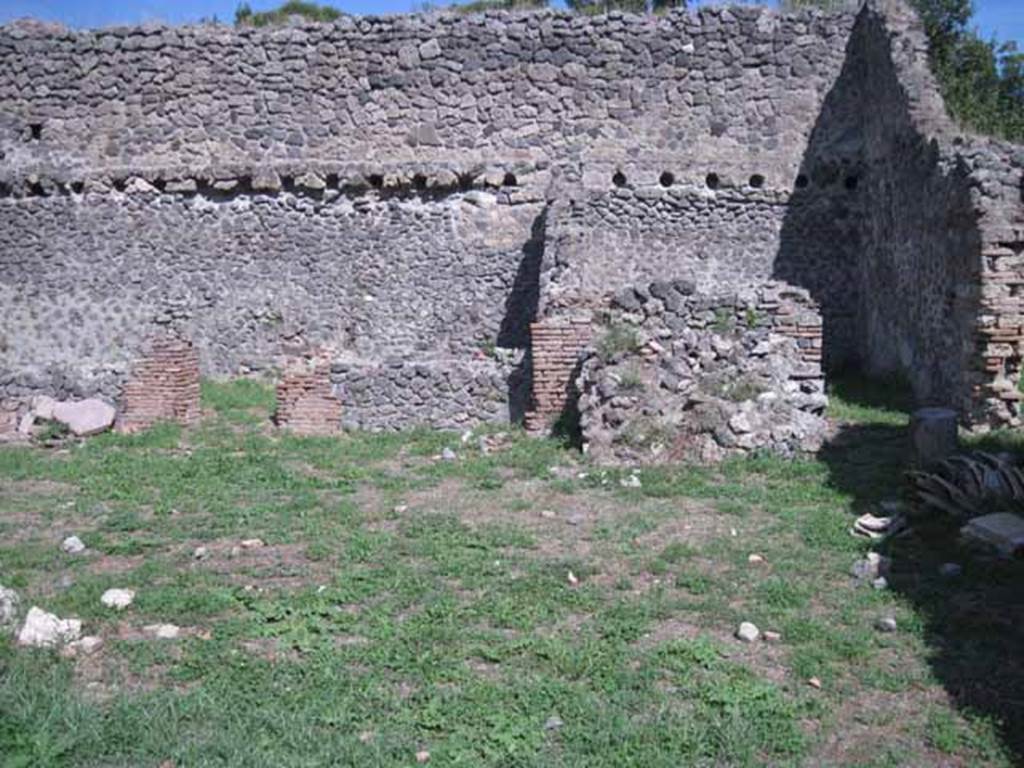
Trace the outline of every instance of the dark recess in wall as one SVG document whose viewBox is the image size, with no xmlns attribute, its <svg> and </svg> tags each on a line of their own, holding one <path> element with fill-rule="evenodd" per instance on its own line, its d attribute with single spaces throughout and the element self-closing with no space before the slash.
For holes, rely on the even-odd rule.
<svg viewBox="0 0 1024 768">
<path fill-rule="evenodd" d="M 530 239 L 522 246 L 522 254 L 513 283 L 505 302 L 504 313 L 495 344 L 500 347 L 530 349 L 530 323 L 536 321 L 540 295 L 540 270 L 546 242 L 546 230 L 549 206 L 545 207 L 532 223 Z M 529 403 L 532 363 L 528 351 L 522 361 L 508 378 L 508 399 L 511 423 L 518 424 L 523 423 Z"/>
</svg>

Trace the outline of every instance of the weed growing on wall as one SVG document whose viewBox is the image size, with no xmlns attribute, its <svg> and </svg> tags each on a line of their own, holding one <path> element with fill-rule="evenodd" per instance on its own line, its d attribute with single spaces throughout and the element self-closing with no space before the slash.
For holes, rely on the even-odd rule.
<svg viewBox="0 0 1024 768">
<path fill-rule="evenodd" d="M 636 328 L 628 324 L 613 322 L 607 328 L 596 344 L 597 353 L 603 360 L 609 360 L 619 354 L 635 351 L 640 345 L 640 337 Z"/>
</svg>

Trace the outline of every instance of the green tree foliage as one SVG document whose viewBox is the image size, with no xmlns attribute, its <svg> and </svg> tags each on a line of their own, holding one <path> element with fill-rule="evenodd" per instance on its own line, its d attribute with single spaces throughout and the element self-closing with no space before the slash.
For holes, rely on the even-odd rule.
<svg viewBox="0 0 1024 768">
<path fill-rule="evenodd" d="M 974 12 L 972 0 L 912 0 L 921 16 L 929 38 L 932 68 L 940 84 L 947 107 L 955 118 L 972 129 L 1016 141 L 1024 141 L 1024 57 L 1012 42 L 999 45 L 995 40 L 984 40 L 968 26 Z"/>
<path fill-rule="evenodd" d="M 954 118 L 973 130 L 1017 141 L 1024 141 L 1024 56 L 1013 42 L 999 44 L 996 40 L 984 40 L 970 25 L 975 10 L 973 0 L 911 0 L 921 17 L 929 40 L 931 65 L 941 88 L 947 107 Z M 784 11 L 814 8 L 826 10 L 848 10 L 857 8 L 862 0 L 779 0 Z"/>
<path fill-rule="evenodd" d="M 235 24 L 239 26 L 247 26 L 262 27 L 283 24 L 292 16 L 298 16 L 310 21 L 319 22 L 329 22 L 337 19 L 344 15 L 340 10 L 329 6 L 322 6 L 315 3 L 302 0 L 289 0 L 275 10 L 263 12 L 254 12 L 248 3 L 242 3 L 237 9 L 235 15 Z"/>
</svg>

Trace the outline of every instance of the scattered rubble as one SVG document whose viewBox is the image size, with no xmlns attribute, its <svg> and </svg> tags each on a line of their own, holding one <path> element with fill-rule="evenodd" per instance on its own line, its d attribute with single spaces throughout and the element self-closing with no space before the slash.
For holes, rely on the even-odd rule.
<svg viewBox="0 0 1024 768">
<path fill-rule="evenodd" d="M 61 545 L 61 550 L 67 554 L 74 555 L 82 553 L 86 550 L 86 546 L 78 536 L 72 535 L 64 539 Z"/>
<path fill-rule="evenodd" d="M 757 626 L 749 622 L 742 622 L 735 634 L 736 638 L 746 643 L 752 643 L 758 640 L 761 635 L 760 631 Z"/>
<path fill-rule="evenodd" d="M 103 644 L 102 638 L 95 636 L 87 636 L 77 640 L 73 641 L 67 644 L 61 651 L 61 655 L 67 658 L 74 658 L 82 656 L 89 656 L 95 654 L 102 648 Z"/>
<path fill-rule="evenodd" d="M 885 633 L 894 633 L 897 629 L 897 623 L 895 618 L 891 616 L 886 616 L 878 619 L 875 623 L 875 628 L 879 631 Z"/>
<path fill-rule="evenodd" d="M 122 610 L 131 605 L 135 597 L 135 591 L 130 589 L 113 588 L 105 591 L 101 597 L 101 603 L 105 606 L 118 610 Z"/>
<path fill-rule="evenodd" d="M 32 606 L 18 635 L 17 642 L 19 646 L 51 648 L 78 640 L 81 633 L 82 622 L 77 619 L 62 619 L 35 606 Z"/>
<path fill-rule="evenodd" d="M 162 623 L 158 624 L 147 625 L 143 627 L 143 632 L 155 639 L 166 640 L 177 639 L 181 634 L 181 628 L 173 624 Z"/>
</svg>

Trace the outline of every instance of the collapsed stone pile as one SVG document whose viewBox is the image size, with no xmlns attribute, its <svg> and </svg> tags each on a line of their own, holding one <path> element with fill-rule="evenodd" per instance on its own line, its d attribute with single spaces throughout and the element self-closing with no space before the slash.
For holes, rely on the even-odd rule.
<svg viewBox="0 0 1024 768">
<path fill-rule="evenodd" d="M 578 380 L 580 422 L 585 449 L 599 462 L 716 461 L 728 455 L 762 449 L 786 455 L 818 449 L 826 432 L 824 382 L 821 367 L 821 316 L 806 291 L 773 281 L 728 296 L 712 297 L 697 293 L 689 282 L 679 280 L 623 290 L 616 295 L 592 354 L 583 362 Z"/>
</svg>

